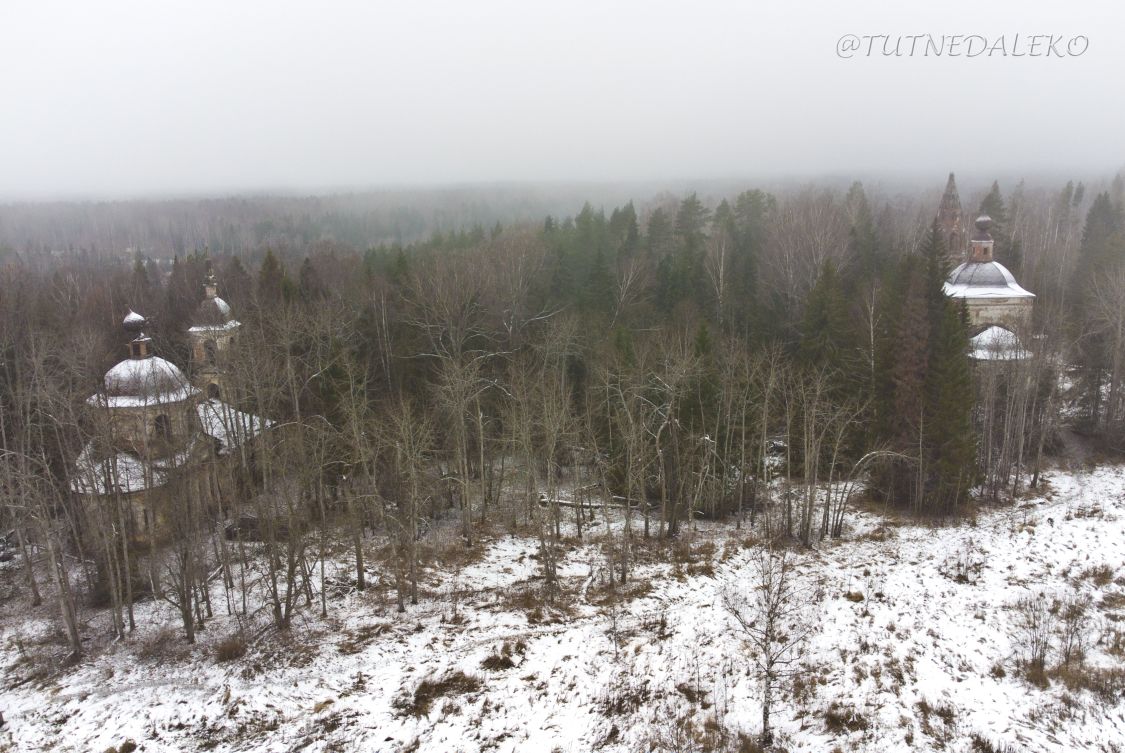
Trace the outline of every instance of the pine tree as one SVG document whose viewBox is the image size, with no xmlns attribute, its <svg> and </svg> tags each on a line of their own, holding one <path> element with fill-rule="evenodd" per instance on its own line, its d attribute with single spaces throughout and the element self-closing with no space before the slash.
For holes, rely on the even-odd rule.
<svg viewBox="0 0 1125 753">
<path fill-rule="evenodd" d="M 1125 239 L 1121 209 L 1112 203 L 1107 192 L 1097 195 L 1087 214 L 1077 266 L 1071 278 L 1069 299 L 1075 310 L 1077 327 L 1074 336 L 1078 346 L 1077 361 L 1082 370 L 1082 383 L 1087 416 L 1092 423 L 1097 424 L 1101 413 L 1101 389 L 1106 367 L 1107 347 L 1104 338 L 1093 331 L 1089 324 L 1090 314 L 1087 302 L 1097 281 L 1104 278 L 1112 270 L 1125 262 Z"/>
<path fill-rule="evenodd" d="M 130 299 L 128 303 L 130 307 L 142 312 L 153 311 L 154 295 L 154 286 L 148 270 L 147 262 L 139 252 L 135 259 L 129 295 Z"/>
<path fill-rule="evenodd" d="M 649 253 L 659 259 L 673 252 L 673 239 L 671 223 L 665 211 L 659 207 L 654 209 L 649 218 L 646 229 L 645 245 Z"/>
<path fill-rule="evenodd" d="M 710 213 L 698 198 L 696 194 L 692 193 L 681 201 L 675 223 L 675 233 L 680 253 L 691 257 L 702 253 L 706 237 L 706 227 Z"/>
<path fill-rule="evenodd" d="M 928 465 L 930 480 L 927 486 L 930 511 L 941 514 L 949 514 L 965 499 L 968 490 L 977 478 L 976 463 L 976 442 L 972 422 L 972 409 L 975 399 L 968 355 L 969 341 L 963 304 L 947 298 L 934 325 L 927 379 L 926 442 L 930 457 Z"/>
<path fill-rule="evenodd" d="M 798 349 L 801 360 L 807 365 L 831 368 L 845 375 L 854 371 L 854 339 L 849 317 L 847 302 L 840 277 L 833 262 L 829 260 L 825 262 L 815 284 L 808 297 L 801 325 L 801 338 Z"/>
<path fill-rule="evenodd" d="M 994 181 L 989 192 L 982 201 L 979 208 L 979 213 L 990 217 L 992 221 L 990 232 L 994 240 L 994 256 L 1016 275 L 1020 273 L 1021 262 L 1020 249 L 1014 247 L 1008 213 L 998 183 Z"/>
<path fill-rule="evenodd" d="M 906 292 L 895 328 L 893 365 L 890 372 L 893 389 L 893 402 L 892 437 L 909 454 L 916 454 L 924 424 L 925 392 L 926 373 L 929 364 L 930 310 L 924 277 L 919 268 L 918 260 L 913 260 L 908 269 L 906 280 Z"/>
<path fill-rule="evenodd" d="M 967 317 L 963 304 L 947 297 L 942 290 L 947 265 L 940 230 L 935 223 L 926 239 L 921 257 L 908 257 L 904 267 L 905 293 L 898 307 L 894 340 L 885 345 L 881 360 L 889 365 L 889 380 L 893 398 L 889 411 L 885 408 L 880 412 L 884 423 L 884 434 L 898 451 L 913 461 L 896 463 L 890 477 L 882 479 L 900 504 L 905 503 L 916 511 L 931 514 L 947 514 L 960 504 L 976 479 L 976 442 L 972 421 L 974 398 L 968 352 L 969 345 Z"/>
<path fill-rule="evenodd" d="M 602 312 L 610 311 L 613 304 L 614 294 L 614 279 L 604 253 L 600 248 L 595 254 L 589 269 L 586 283 L 582 292 L 586 309 L 591 311 Z"/>
<path fill-rule="evenodd" d="M 609 231 L 612 241 L 617 249 L 618 257 L 627 257 L 632 255 L 638 250 L 640 243 L 639 228 L 634 204 L 631 200 L 623 208 L 613 210 L 609 222 Z"/>
<path fill-rule="evenodd" d="M 282 301 L 285 287 L 286 278 L 284 267 L 274 254 L 272 250 L 268 250 L 259 270 L 257 285 L 257 297 L 260 305 L 273 306 L 278 304 Z"/>
<path fill-rule="evenodd" d="M 326 292 L 319 273 L 312 263 L 310 258 L 306 257 L 299 272 L 299 282 L 298 289 L 301 300 L 308 302 L 317 301 L 324 297 Z"/>
<path fill-rule="evenodd" d="M 759 259 L 765 243 L 767 219 L 775 203 L 773 197 L 759 190 L 741 192 L 733 206 L 733 227 L 734 246 L 730 261 L 728 299 L 731 303 L 730 316 L 736 331 L 762 335 L 763 325 L 757 279 Z"/>
</svg>

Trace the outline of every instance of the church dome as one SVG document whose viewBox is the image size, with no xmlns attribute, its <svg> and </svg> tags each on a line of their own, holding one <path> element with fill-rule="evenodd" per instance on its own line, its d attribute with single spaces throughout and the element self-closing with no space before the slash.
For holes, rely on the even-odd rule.
<svg viewBox="0 0 1125 753">
<path fill-rule="evenodd" d="M 232 320 L 230 305 L 217 296 L 204 297 L 194 314 L 191 321 L 192 326 L 205 327 L 221 327 Z"/>
<path fill-rule="evenodd" d="M 192 392 L 188 379 L 178 367 L 163 358 L 153 356 L 146 358 L 133 358 L 118 363 L 105 374 L 104 381 L 106 393 L 114 404 L 123 405 L 131 401 L 139 405 L 177 402 L 189 396 Z"/>
<path fill-rule="evenodd" d="M 950 274 L 945 285 L 945 294 L 955 297 L 979 298 L 984 297 L 1035 297 L 1032 293 L 1022 288 L 1008 269 L 995 260 L 984 262 L 965 262 L 956 267 Z"/>
<path fill-rule="evenodd" d="M 971 339 L 971 356 L 977 360 L 1020 360 L 1028 358 L 1030 354 L 1023 348 L 1016 334 L 1006 328 L 994 325 L 987 328 Z"/>
</svg>

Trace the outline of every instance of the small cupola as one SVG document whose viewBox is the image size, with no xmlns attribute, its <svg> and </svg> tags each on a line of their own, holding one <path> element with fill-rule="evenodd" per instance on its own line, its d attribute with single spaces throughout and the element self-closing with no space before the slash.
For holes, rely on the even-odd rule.
<svg viewBox="0 0 1125 753">
<path fill-rule="evenodd" d="M 993 262 L 993 251 L 994 241 L 989 231 L 992 225 L 992 219 L 987 215 L 980 215 L 975 222 L 976 231 L 972 237 L 970 243 L 970 262 L 979 263 Z"/>
<path fill-rule="evenodd" d="M 148 321 L 142 315 L 130 310 L 123 321 L 123 327 L 126 331 L 134 336 L 128 345 L 130 358 L 137 360 L 148 358 L 152 356 L 152 340 L 143 332 Z"/>
<path fill-rule="evenodd" d="M 210 259 L 207 263 L 207 274 L 205 278 L 203 286 L 205 299 L 212 299 L 217 297 L 217 282 Z"/>
</svg>

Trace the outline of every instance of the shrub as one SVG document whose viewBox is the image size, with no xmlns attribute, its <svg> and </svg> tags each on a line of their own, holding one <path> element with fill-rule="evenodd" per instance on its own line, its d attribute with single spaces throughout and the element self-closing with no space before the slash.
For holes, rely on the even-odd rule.
<svg viewBox="0 0 1125 753">
<path fill-rule="evenodd" d="M 342 655 L 353 655 L 359 653 L 377 638 L 389 630 L 389 625 L 382 623 L 375 623 L 362 626 L 346 634 L 343 640 L 338 644 L 337 649 Z"/>
<path fill-rule="evenodd" d="M 467 694 L 479 691 L 482 686 L 481 681 L 477 678 L 467 675 L 460 671 L 454 671 L 438 679 L 427 679 L 421 682 L 412 694 L 395 702 L 395 707 L 414 716 L 425 716 L 429 711 L 434 701 L 444 697 Z"/>
<path fill-rule="evenodd" d="M 602 693 L 598 703 L 601 712 L 607 716 L 632 713 L 640 708 L 650 700 L 650 693 L 646 682 L 627 676 L 621 676 L 613 681 Z"/>
<path fill-rule="evenodd" d="M 1107 564 L 1104 564 L 1088 568 L 1081 573 L 1079 577 L 1085 580 L 1090 580 L 1099 587 L 1106 587 L 1113 579 L 1113 568 Z"/>
<path fill-rule="evenodd" d="M 824 714 L 826 728 L 830 732 L 835 733 L 859 731 L 869 729 L 869 720 L 854 708 L 846 708 L 833 701 Z"/>
<path fill-rule="evenodd" d="M 978 733 L 973 733 L 970 738 L 972 753 L 1014 753 L 1014 749 L 1001 745 L 996 745 L 991 742 Z"/>
<path fill-rule="evenodd" d="M 247 648 L 246 642 L 241 634 L 237 633 L 226 638 L 217 644 L 215 652 L 217 662 L 222 663 L 233 661 L 240 658 L 245 655 Z"/>
<path fill-rule="evenodd" d="M 1022 649 L 1027 664 L 1029 680 L 1041 686 L 1045 683 L 1044 671 L 1051 648 L 1058 606 L 1049 602 L 1043 594 L 1021 598 L 1014 606 L 1015 615 L 1013 626 L 1015 637 L 1014 644 Z"/>
<path fill-rule="evenodd" d="M 1087 595 L 1071 594 L 1061 605 L 1059 616 L 1060 660 L 1065 667 L 1070 667 L 1073 661 L 1080 663 L 1083 659 L 1090 640 L 1090 628 L 1091 618 L 1089 611 L 1091 600 Z"/>
<path fill-rule="evenodd" d="M 505 640 L 500 648 L 481 661 L 481 667 L 490 671 L 500 671 L 513 668 L 516 664 L 512 656 L 522 656 L 528 647 L 522 638 L 514 642 Z"/>
<path fill-rule="evenodd" d="M 1097 668 L 1082 666 L 1064 667 L 1057 669 L 1052 675 L 1063 682 L 1069 690 L 1088 690 L 1104 702 L 1108 704 L 1114 704 L 1125 699 L 1125 668 Z"/>
</svg>

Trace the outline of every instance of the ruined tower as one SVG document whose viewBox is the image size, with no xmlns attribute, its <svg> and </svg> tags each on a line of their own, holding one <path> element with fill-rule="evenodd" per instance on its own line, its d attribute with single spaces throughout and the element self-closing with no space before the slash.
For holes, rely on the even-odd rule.
<svg viewBox="0 0 1125 753">
<path fill-rule="evenodd" d="M 962 209 L 955 181 L 954 173 L 951 172 L 935 219 L 945 244 L 947 256 L 951 265 L 956 266 L 965 260 L 966 243 Z"/>
<path fill-rule="evenodd" d="M 208 399 L 218 399 L 226 392 L 224 362 L 230 357 L 237 332 L 241 325 L 232 315 L 230 306 L 218 295 L 218 285 L 209 261 L 208 270 L 204 285 L 204 295 L 192 318 L 188 332 L 192 347 L 191 354 L 191 371 L 194 385 L 205 392 Z"/>
</svg>

